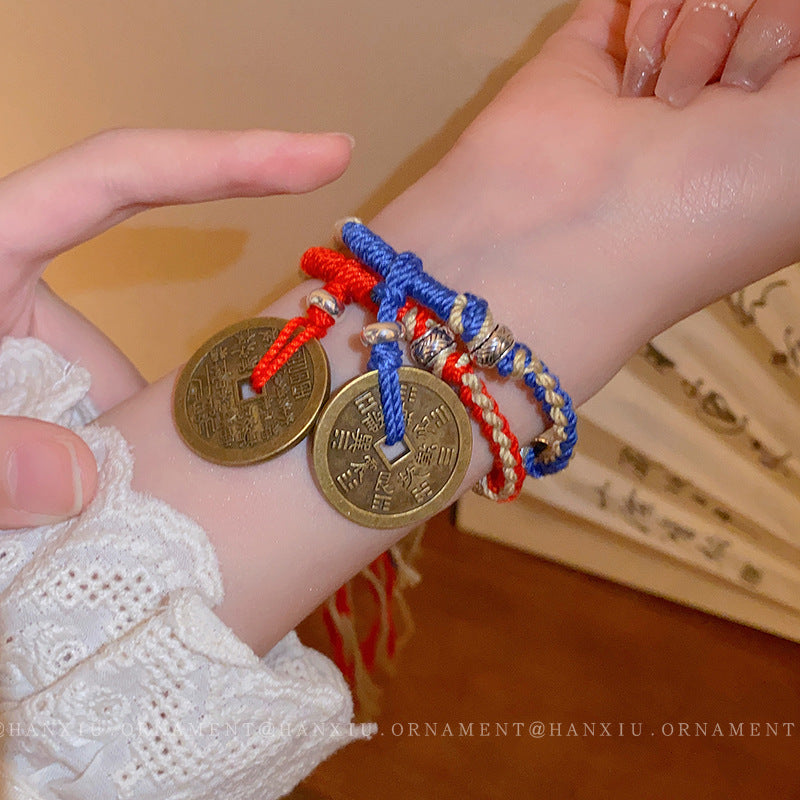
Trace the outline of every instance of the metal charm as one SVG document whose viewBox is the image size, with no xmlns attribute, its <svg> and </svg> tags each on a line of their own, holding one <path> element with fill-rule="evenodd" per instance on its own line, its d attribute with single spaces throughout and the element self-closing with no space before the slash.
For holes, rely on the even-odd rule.
<svg viewBox="0 0 800 800">
<path fill-rule="evenodd" d="M 521 454 L 523 461 L 527 460 L 530 453 L 532 451 L 536 460 L 542 464 L 548 464 L 553 462 L 557 458 L 560 453 L 554 447 L 564 440 L 564 436 L 559 436 L 555 431 L 553 426 L 532 440 L 531 444 L 521 448 Z"/>
<path fill-rule="evenodd" d="M 385 432 L 376 370 L 347 383 L 326 406 L 318 420 L 313 441 L 313 464 L 319 486 L 327 499 L 340 513 L 361 525 L 374 528 L 395 528 L 416 523 L 439 511 L 451 502 L 465 475 L 471 454 L 472 435 L 468 415 L 452 389 L 430 373 L 413 367 L 400 367 L 399 374 L 406 426 L 404 441 L 390 449 L 385 447 Z"/>
<path fill-rule="evenodd" d="M 366 325 L 362 330 L 360 337 L 362 345 L 370 347 L 380 343 L 386 343 L 403 341 L 405 337 L 405 328 L 401 323 L 395 322 L 380 322 Z"/>
<path fill-rule="evenodd" d="M 333 237 L 335 246 L 340 249 L 346 249 L 342 236 L 342 229 L 345 224 L 349 222 L 353 222 L 359 224 L 363 224 L 360 218 L 354 216 L 350 216 L 341 219 L 335 222 L 333 228 Z"/>
<path fill-rule="evenodd" d="M 494 367 L 515 344 L 513 333 L 504 325 L 498 324 L 487 338 L 471 350 L 470 355 L 472 359 L 479 367 L 488 368 Z"/>
<path fill-rule="evenodd" d="M 329 292 L 323 289 L 318 289 L 311 291 L 307 298 L 307 307 L 316 306 L 328 314 L 335 319 L 341 317 L 344 312 L 344 307 L 340 301 L 333 295 Z"/>
<path fill-rule="evenodd" d="M 173 408 L 176 425 L 186 444 L 205 460 L 224 465 L 248 465 L 268 460 L 290 449 L 308 434 L 329 394 L 330 376 L 327 358 L 319 341 L 311 340 L 302 346 L 264 387 L 260 395 L 253 390 L 249 380 L 252 370 L 286 324 L 286 319 L 259 317 L 234 324 L 218 333 L 202 345 L 185 366 L 177 381 L 173 401 Z"/>
<path fill-rule="evenodd" d="M 438 324 L 431 327 L 421 336 L 410 344 L 411 355 L 416 363 L 427 369 L 443 351 L 449 354 L 455 350 L 455 341 L 452 333 L 446 326 Z"/>
</svg>

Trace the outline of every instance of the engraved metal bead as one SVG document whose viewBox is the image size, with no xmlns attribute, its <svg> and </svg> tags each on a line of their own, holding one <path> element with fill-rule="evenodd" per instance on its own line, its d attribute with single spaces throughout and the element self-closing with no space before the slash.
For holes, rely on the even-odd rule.
<svg viewBox="0 0 800 800">
<path fill-rule="evenodd" d="M 426 369 L 443 351 L 452 351 L 455 347 L 454 334 L 444 325 L 435 325 L 426 331 L 423 335 L 411 342 L 410 353 L 415 362 Z"/>
<path fill-rule="evenodd" d="M 405 329 L 401 323 L 397 322 L 379 322 L 368 324 L 362 329 L 361 336 L 362 344 L 368 347 L 381 343 L 396 342 L 404 339 Z"/>
<path fill-rule="evenodd" d="M 495 366 L 508 352 L 515 345 L 515 339 L 511 330 L 500 323 L 485 340 L 471 350 L 470 355 L 474 363 L 480 367 L 490 368 Z"/>
<path fill-rule="evenodd" d="M 344 312 L 344 306 L 334 295 L 323 289 L 315 289 L 307 296 L 307 306 L 316 306 L 334 318 L 340 317 Z"/>
</svg>

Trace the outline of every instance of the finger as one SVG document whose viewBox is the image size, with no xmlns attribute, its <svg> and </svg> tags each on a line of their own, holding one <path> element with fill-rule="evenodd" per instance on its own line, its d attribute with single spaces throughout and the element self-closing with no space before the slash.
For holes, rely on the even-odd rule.
<svg viewBox="0 0 800 800">
<path fill-rule="evenodd" d="M 674 23 L 683 4 L 683 0 L 673 0 L 658 2 L 650 0 L 633 1 L 628 19 L 625 36 L 627 51 L 620 94 L 627 97 L 642 96 L 651 96 L 654 92 L 656 82 L 664 60 L 664 47 L 667 36 Z"/>
<path fill-rule="evenodd" d="M 348 165 L 353 140 L 342 134 L 300 134 L 266 131 L 226 132 L 168 130 L 116 130 L 99 134 L 0 181 L 0 281 L 6 269 L 38 268 L 60 252 L 86 240 L 139 211 L 155 206 L 196 202 L 233 197 L 258 196 L 309 191 L 336 179 Z M 6 280 L 19 277 L 6 272 Z"/>
<path fill-rule="evenodd" d="M 713 77 L 719 74 L 738 31 L 740 19 L 744 17 L 750 4 L 742 0 L 730 0 L 726 3 L 715 0 L 691 1 L 682 10 L 667 40 L 666 47 L 667 53 L 655 89 L 655 95 L 675 107 L 683 107 L 693 100 Z"/>
<path fill-rule="evenodd" d="M 540 57 L 531 61 L 529 66 L 533 69 L 544 63 L 554 67 L 562 77 L 565 68 L 575 75 L 603 88 L 607 92 L 615 95 L 619 93 L 620 67 L 625 58 L 624 28 L 628 13 L 628 0 L 581 0 L 575 11 L 566 23 L 545 42 Z"/>
<path fill-rule="evenodd" d="M 729 56 L 720 83 L 753 91 L 762 88 L 782 64 L 790 58 L 800 55 L 800 2 L 796 0 L 757 0 L 744 21 Z"/>
<path fill-rule="evenodd" d="M 50 423 L 28 418 L 6 416 L 0 418 L 0 529 L 18 528 L 59 522 L 80 512 L 93 496 L 96 488 L 96 465 L 92 452 L 82 439 L 70 431 Z"/>
</svg>

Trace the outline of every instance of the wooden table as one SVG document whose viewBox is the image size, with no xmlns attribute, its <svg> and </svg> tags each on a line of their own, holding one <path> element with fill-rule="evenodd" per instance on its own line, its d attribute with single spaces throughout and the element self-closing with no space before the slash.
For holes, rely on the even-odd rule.
<svg viewBox="0 0 800 800">
<path fill-rule="evenodd" d="M 423 584 L 407 592 L 418 630 L 399 658 L 397 676 L 380 679 L 384 690 L 378 735 L 369 742 L 349 746 L 319 767 L 295 797 L 335 800 L 476 800 L 515 798 L 665 799 L 800 798 L 800 645 L 697 612 L 457 531 L 442 514 L 429 525 L 420 562 Z M 325 639 L 317 614 L 299 630 L 305 642 L 324 649 Z"/>
</svg>

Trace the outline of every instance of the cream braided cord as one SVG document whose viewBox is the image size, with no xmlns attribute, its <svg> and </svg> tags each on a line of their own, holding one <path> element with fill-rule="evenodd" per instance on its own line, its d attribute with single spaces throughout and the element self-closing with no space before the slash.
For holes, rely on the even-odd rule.
<svg viewBox="0 0 800 800">
<path fill-rule="evenodd" d="M 518 350 L 514 356 L 511 377 L 522 381 L 528 374 L 533 373 L 537 384 L 545 390 L 545 397 L 551 407 L 550 416 L 554 424 L 546 433 L 546 437 L 542 437 L 548 444 L 552 459 L 561 455 L 560 443 L 567 439 L 566 429 L 568 421 L 563 412 L 564 397 L 555 391 L 555 379 L 545 372 L 541 360 L 532 354 L 529 365 L 525 366 L 526 357 L 524 351 Z M 464 331 L 462 315 L 469 299 L 463 294 L 458 294 L 454 301 L 448 324 L 457 335 L 461 336 Z M 491 311 L 487 308 L 484 321 L 478 334 L 466 344 L 468 350 L 472 349 L 486 339 L 494 331 L 495 323 Z"/>
<path fill-rule="evenodd" d="M 497 492 L 489 490 L 486 475 L 472 488 L 475 492 L 495 501 L 504 501 L 516 493 L 518 476 L 516 469 L 518 461 L 512 453 L 510 440 L 503 430 L 503 419 L 495 413 L 493 401 L 488 395 L 484 382 L 472 371 L 468 370 L 461 375 L 462 384 L 469 389 L 474 403 L 480 410 L 483 420 L 491 427 L 493 440 L 498 446 L 497 458 L 500 460 L 505 481 L 501 490 Z M 450 352 L 444 351 L 437 354 L 427 368 L 441 380 L 444 367 Z M 407 338 L 412 344 L 417 312 L 416 307 L 412 307 L 403 318 Z M 461 368 L 472 365 L 468 353 L 462 353 L 456 363 Z"/>
</svg>

